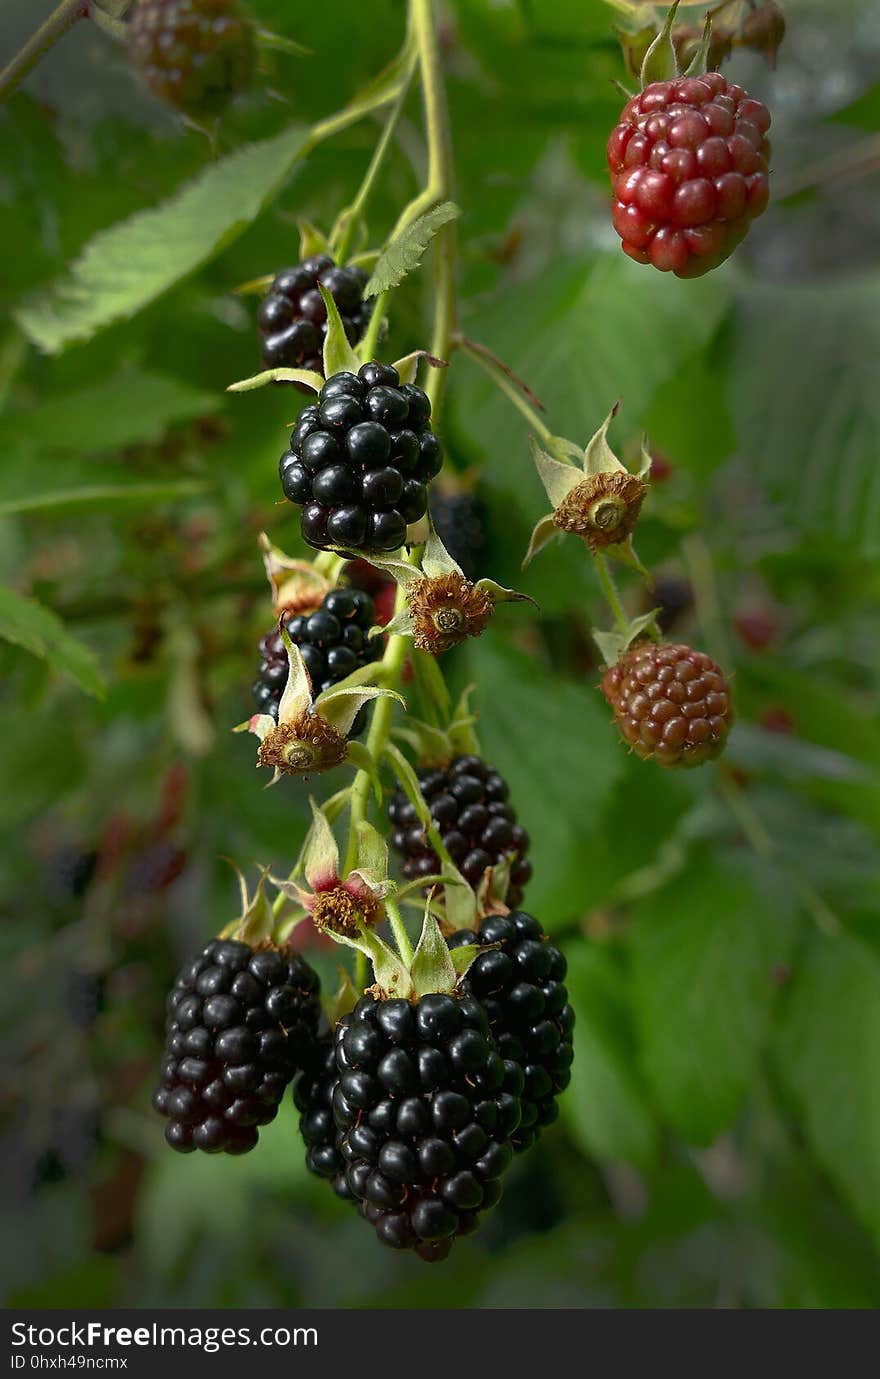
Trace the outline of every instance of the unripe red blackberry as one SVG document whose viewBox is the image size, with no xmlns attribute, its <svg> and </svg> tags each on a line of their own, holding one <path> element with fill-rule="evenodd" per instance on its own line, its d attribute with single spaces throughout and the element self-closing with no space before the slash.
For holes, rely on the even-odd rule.
<svg viewBox="0 0 880 1379">
<path fill-rule="evenodd" d="M 370 629 L 376 624 L 376 611 L 372 598 L 360 589 L 331 589 L 315 612 L 284 616 L 285 626 L 292 641 L 299 647 L 311 681 L 314 696 L 343 679 L 360 667 L 380 659 L 385 645 L 381 635 L 370 637 Z M 289 661 L 280 632 L 277 627 L 262 638 L 259 644 L 261 659 L 253 693 L 258 710 L 272 715 L 277 721 L 279 704 L 288 675 Z"/>
<path fill-rule="evenodd" d="M 601 689 L 612 708 L 621 736 L 637 755 L 668 767 L 700 765 L 722 753 L 733 719 L 730 688 L 719 666 L 706 654 L 684 645 L 659 645 L 644 640 L 629 648 L 603 677 Z"/>
<path fill-rule="evenodd" d="M 488 545 L 488 511 L 482 499 L 471 492 L 448 493 L 436 492 L 431 495 L 429 507 L 434 526 L 444 546 L 460 567 L 468 580 L 475 582 L 484 573 L 483 564 Z"/>
<path fill-rule="evenodd" d="M 258 1128 L 274 1119 L 285 1089 L 310 1052 L 315 1041 L 320 1015 L 320 984 L 316 973 L 300 955 L 266 946 L 255 949 L 245 942 L 217 939 L 181 969 L 168 1000 L 165 1051 L 159 1086 L 153 1096 L 153 1107 L 168 1119 L 164 1137 L 172 1148 L 185 1153 L 198 1149 L 208 1152 L 246 1153 L 257 1144 Z"/>
<path fill-rule="evenodd" d="M 426 394 L 414 384 L 401 385 L 397 370 L 391 365 L 367 363 L 355 374 L 342 371 L 326 381 L 315 403 L 304 408 L 291 435 L 289 448 L 278 463 L 282 489 L 289 501 L 301 505 L 301 533 L 307 544 L 320 549 L 342 548 L 355 552 L 393 551 L 404 544 L 408 525 L 423 517 L 428 507 L 428 482 L 441 470 L 442 453 L 439 441 L 429 427 L 431 404 Z"/>
<path fill-rule="evenodd" d="M 369 276 L 359 267 L 336 265 L 330 255 L 320 254 L 308 258 L 295 267 L 284 268 L 277 273 L 258 310 L 257 323 L 261 338 L 261 360 L 264 368 L 287 367 L 323 372 L 322 351 L 327 328 L 327 311 L 318 286 L 323 286 L 335 301 L 349 342 L 354 345 L 364 334 L 374 307 L 362 297 Z"/>
<path fill-rule="evenodd" d="M 501 1056 L 517 1063 L 523 1070 L 524 1086 L 521 1098 L 522 1118 L 511 1139 L 517 1153 L 530 1148 L 542 1129 L 558 1118 L 557 1096 L 568 1086 L 573 1055 L 572 1034 L 575 1018 L 564 982 L 567 966 L 563 952 L 544 935 L 539 921 L 529 914 L 514 911 L 507 915 L 492 915 L 484 919 L 477 931 L 459 931 L 449 939 L 450 948 L 476 943 L 488 950 L 476 958 L 462 981 L 462 988 L 482 1003 Z"/>
<path fill-rule="evenodd" d="M 503 1059 L 491 1035 L 485 1010 L 475 999 L 434 992 L 412 1003 L 401 999 L 381 1001 L 366 995 L 335 1027 L 335 1057 L 339 1082 L 332 1095 L 339 1151 L 345 1161 L 347 1185 L 383 1243 L 397 1249 L 411 1249 L 429 1263 L 447 1256 L 455 1237 L 475 1230 L 479 1216 L 501 1198 L 500 1180 L 514 1157 L 510 1137 L 519 1125 L 523 1072 L 515 1062 Z"/>
<path fill-rule="evenodd" d="M 237 94 L 250 86 L 256 69 L 255 28 L 236 0 L 137 0 L 128 27 L 128 56 L 154 94 L 192 118 L 217 115 Z"/>
<path fill-rule="evenodd" d="M 607 154 L 614 195 L 613 223 L 630 258 L 682 277 L 697 277 L 724 261 L 744 237 L 752 221 L 765 210 L 769 195 L 768 164 L 770 149 L 766 135 L 772 119 L 766 107 L 716 71 L 703 76 L 652 83 L 628 102 L 608 142 Z"/>
<path fill-rule="evenodd" d="M 526 858 L 530 840 L 527 831 L 518 824 L 516 812 L 508 802 L 509 786 L 493 767 L 474 754 L 456 757 L 445 767 L 421 767 L 417 771 L 421 789 L 446 848 L 468 882 L 476 889 L 485 871 L 506 858 L 512 860 L 507 902 L 515 906 L 521 902 L 524 887 L 533 874 L 531 864 Z M 399 786 L 388 804 L 388 817 L 393 826 L 390 844 L 404 859 L 401 871 L 408 880 L 441 873 L 444 867 L 423 833 L 415 809 Z"/>
</svg>

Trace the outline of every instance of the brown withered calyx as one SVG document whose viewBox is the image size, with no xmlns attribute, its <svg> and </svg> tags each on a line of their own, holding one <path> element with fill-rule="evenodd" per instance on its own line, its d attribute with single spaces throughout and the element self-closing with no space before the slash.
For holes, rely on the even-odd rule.
<svg viewBox="0 0 880 1379">
<path fill-rule="evenodd" d="M 494 606 L 488 593 L 455 572 L 421 580 L 409 591 L 408 600 L 412 623 L 414 645 L 418 648 L 436 654 L 482 633 L 490 620 Z"/>
<path fill-rule="evenodd" d="M 258 749 L 258 765 L 272 767 L 285 774 L 303 774 L 323 772 L 341 763 L 347 756 L 347 738 L 317 713 L 306 712 L 294 721 L 280 723 L 268 733 Z"/>
<path fill-rule="evenodd" d="M 554 523 L 563 530 L 581 536 L 593 550 L 623 542 L 631 535 L 636 525 L 646 491 L 646 484 L 635 475 L 619 472 L 599 473 L 584 480 L 573 488 L 556 508 L 553 515 Z"/>
</svg>

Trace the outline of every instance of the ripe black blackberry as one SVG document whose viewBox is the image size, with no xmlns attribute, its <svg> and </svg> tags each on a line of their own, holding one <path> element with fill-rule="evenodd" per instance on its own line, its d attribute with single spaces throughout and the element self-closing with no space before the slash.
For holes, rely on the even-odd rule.
<svg viewBox="0 0 880 1379">
<path fill-rule="evenodd" d="M 369 277 L 361 268 L 338 266 L 329 255 L 314 255 L 294 267 L 282 269 L 275 277 L 258 310 L 257 323 L 261 338 L 261 357 L 264 368 L 289 367 L 323 372 L 322 353 L 327 327 L 327 311 L 318 287 L 322 285 L 335 301 L 349 342 L 354 345 L 365 332 L 372 313 L 372 304 L 363 301 L 363 291 Z"/>
<path fill-rule="evenodd" d="M 169 1120 L 164 1134 L 169 1145 L 180 1152 L 202 1151 L 241 1154 L 255 1147 L 259 1127 L 274 1119 L 284 1091 L 314 1044 L 320 1015 L 319 978 L 302 956 L 265 946 L 256 949 L 238 940 L 214 940 L 180 971 L 168 1001 L 165 1052 L 160 1083 L 153 1096 L 154 1108 Z"/>
<path fill-rule="evenodd" d="M 326 381 L 315 403 L 303 409 L 279 464 L 282 491 L 291 502 L 301 505 L 301 533 L 308 544 L 319 549 L 342 548 L 353 551 L 393 551 L 404 544 L 408 525 L 426 515 L 429 482 L 442 468 L 441 443 L 429 427 L 431 400 L 415 384 L 401 384 L 395 367 L 368 362 L 356 374 L 341 372 Z"/>
<path fill-rule="evenodd" d="M 236 0 L 137 0 L 128 27 L 128 56 L 154 94 L 192 118 L 216 116 L 236 94 L 250 86 L 256 69 L 256 46 L 253 26 Z"/>
<path fill-rule="evenodd" d="M 306 1146 L 306 1166 L 314 1175 L 329 1180 L 336 1194 L 343 1200 L 354 1200 L 345 1175 L 345 1162 L 337 1143 L 338 1136 L 332 1109 L 333 1094 L 339 1081 L 339 1076 L 336 1067 L 333 1037 L 328 1033 L 315 1044 L 305 1067 L 296 1077 L 293 1090 L 294 1104 L 300 1113 L 299 1128 Z"/>
<path fill-rule="evenodd" d="M 412 1249 L 428 1263 L 445 1258 L 457 1236 L 475 1230 L 479 1213 L 495 1205 L 501 1194 L 500 1180 L 514 1156 L 510 1140 L 519 1123 L 523 1073 L 516 1063 L 502 1058 L 490 1034 L 486 1014 L 479 1001 L 434 992 L 412 1003 L 401 999 L 378 1001 L 367 995 L 335 1028 L 335 1058 L 339 1081 L 331 1097 L 348 1187 L 382 1242 L 396 1249 Z"/>
<path fill-rule="evenodd" d="M 488 544 L 488 511 L 482 499 L 471 493 L 448 493 L 436 492 L 431 495 L 429 507 L 434 526 L 444 546 L 459 566 L 467 579 L 475 583 L 484 572 L 483 564 Z"/>
<path fill-rule="evenodd" d="M 316 695 L 346 677 L 358 668 L 382 658 L 384 646 L 382 635 L 370 637 L 369 632 L 376 622 L 376 612 L 372 598 L 362 590 L 338 588 L 330 591 L 315 612 L 285 616 L 285 625 L 290 638 L 300 649 Z M 259 648 L 262 658 L 252 691 L 258 710 L 272 715 L 277 722 L 279 705 L 288 673 L 288 655 L 277 627 L 260 639 Z"/>
<path fill-rule="evenodd" d="M 510 857 L 511 867 L 507 903 L 517 905 L 522 901 L 523 889 L 533 873 L 526 856 L 530 840 L 527 831 L 516 823 L 516 812 L 508 802 L 509 786 L 493 767 L 474 754 L 455 757 L 447 767 L 424 767 L 416 769 L 421 789 L 448 853 L 471 885 L 476 889 L 486 869 Z M 415 809 L 399 787 L 388 804 L 388 817 L 393 826 L 391 846 L 405 858 L 401 871 L 408 880 L 443 872 L 442 864 L 423 832 Z"/>
<path fill-rule="evenodd" d="M 529 1148 L 543 1128 L 553 1122 L 558 1115 L 557 1096 L 568 1085 L 573 1054 L 572 1035 L 575 1019 L 564 982 L 567 966 L 563 952 L 544 935 L 538 919 L 517 910 L 507 915 L 491 915 L 483 920 L 477 932 L 459 931 L 449 941 L 450 948 L 477 942 L 489 950 L 476 958 L 463 979 L 462 988 L 482 1004 L 501 1056 L 518 1064 L 524 1072 L 524 1088 L 521 1100 L 521 1122 L 510 1138 L 517 1153 Z"/>
</svg>

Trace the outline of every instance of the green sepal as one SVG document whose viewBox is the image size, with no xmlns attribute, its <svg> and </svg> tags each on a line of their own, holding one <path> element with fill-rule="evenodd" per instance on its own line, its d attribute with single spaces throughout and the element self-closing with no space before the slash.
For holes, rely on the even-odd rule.
<svg viewBox="0 0 880 1379">
<path fill-rule="evenodd" d="M 385 839 L 368 820 L 359 820 L 357 826 L 357 868 L 377 881 L 388 880 L 388 848 Z"/>
<path fill-rule="evenodd" d="M 680 0 L 676 0 L 668 12 L 661 30 L 648 49 L 642 64 L 640 79 L 640 86 L 642 90 L 651 83 L 668 80 L 681 75 L 674 44 L 672 40 L 672 29 Z"/>
<path fill-rule="evenodd" d="M 466 944 L 449 950 L 450 958 L 458 979 L 464 976 L 478 956 L 487 950 L 486 946 L 475 944 Z"/>
<path fill-rule="evenodd" d="M 440 359 L 423 349 L 418 349 L 393 362 L 393 366 L 398 372 L 401 384 L 414 383 L 417 375 L 419 362 L 423 359 L 433 368 L 448 368 L 448 361 Z"/>
<path fill-rule="evenodd" d="M 276 274 L 269 274 L 265 274 L 240 284 L 233 289 L 233 294 L 237 296 L 256 295 L 263 295 L 271 285 Z"/>
<path fill-rule="evenodd" d="M 561 535 L 560 529 L 556 526 L 553 513 L 549 513 L 538 520 L 531 534 L 529 545 L 520 567 L 525 570 L 534 558 L 557 536 Z"/>
<path fill-rule="evenodd" d="M 322 1001 L 323 1010 L 329 1024 L 333 1028 L 343 1016 L 351 1012 L 359 998 L 359 994 L 346 969 L 341 966 L 338 969 L 340 980 L 340 984 L 332 995 L 325 996 Z"/>
<path fill-rule="evenodd" d="M 624 542 L 604 547 L 602 552 L 605 556 L 613 558 L 637 572 L 645 578 L 650 578 L 649 572 L 643 564 L 635 551 L 632 534 Z"/>
<path fill-rule="evenodd" d="M 453 755 L 481 755 L 481 749 L 475 728 L 479 716 L 470 708 L 470 698 L 476 687 L 472 682 L 464 688 L 453 710 L 448 730 L 448 735 Z"/>
<path fill-rule="evenodd" d="M 326 934 L 336 942 L 361 952 L 368 958 L 372 966 L 376 984 L 384 996 L 408 999 L 412 994 L 412 983 L 409 972 L 400 957 L 374 932 L 361 925 L 356 938 L 327 929 Z"/>
<path fill-rule="evenodd" d="M 533 436 L 529 440 L 534 462 L 543 486 L 554 509 L 566 498 L 568 494 L 581 480 L 580 474 L 575 466 L 550 454 L 540 446 Z M 577 448 L 573 457 L 582 463 L 583 453 Z"/>
<path fill-rule="evenodd" d="M 321 375 L 313 371 L 279 367 L 261 372 L 246 379 L 237 381 L 227 386 L 226 392 L 239 393 L 258 389 L 273 383 L 281 382 L 300 383 L 317 392 L 321 390 L 324 380 Z"/>
<path fill-rule="evenodd" d="M 647 632 L 659 640 L 659 632 L 655 620 L 659 609 L 654 609 L 630 621 L 626 630 L 594 631 L 592 636 L 607 667 L 614 666 L 626 650 L 641 636 Z"/>
<path fill-rule="evenodd" d="M 253 897 L 249 897 L 245 877 L 239 869 L 235 867 L 241 898 L 241 914 L 235 923 L 223 931 L 225 937 L 234 938 L 255 947 L 272 939 L 275 919 L 272 905 L 265 892 L 265 883 L 269 873 L 268 867 L 261 872 Z"/>
<path fill-rule="evenodd" d="M 441 931 L 437 920 L 428 906 L 425 912 L 422 929 L 411 964 L 410 973 L 414 993 L 417 998 L 429 993 L 439 992 L 450 993 L 455 989 L 458 979 L 449 949 Z"/>
<path fill-rule="evenodd" d="M 713 22 L 711 13 L 706 13 L 703 31 L 700 44 L 684 74 L 687 77 L 696 77 L 704 75 L 708 72 L 713 28 Z"/>
<path fill-rule="evenodd" d="M 348 341 L 338 308 L 332 295 L 323 285 L 319 284 L 319 290 L 327 312 L 327 328 L 323 348 L 324 377 L 328 379 L 339 372 L 349 372 L 357 374 L 361 362 L 357 354 Z"/>
</svg>

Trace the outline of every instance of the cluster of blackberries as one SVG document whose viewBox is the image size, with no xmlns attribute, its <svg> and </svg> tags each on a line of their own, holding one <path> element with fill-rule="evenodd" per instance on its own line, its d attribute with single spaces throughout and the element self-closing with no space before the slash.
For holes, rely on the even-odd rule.
<svg viewBox="0 0 880 1379">
<path fill-rule="evenodd" d="M 307 544 L 320 549 L 339 547 L 357 551 L 392 551 L 404 544 L 408 525 L 427 513 L 428 483 L 442 468 L 441 443 L 428 426 L 432 409 L 426 393 L 414 384 L 401 384 L 396 368 L 368 362 L 355 375 L 344 371 L 326 381 L 315 403 L 304 408 L 291 435 L 289 447 L 278 463 L 284 496 L 301 507 L 301 533 Z"/>
<path fill-rule="evenodd" d="M 323 286 L 336 303 L 348 341 L 354 345 L 365 332 L 372 312 L 372 306 L 362 299 L 368 276 L 361 268 L 337 266 L 329 255 L 316 255 L 293 267 L 284 269 L 277 273 L 258 310 L 257 323 L 262 340 L 261 355 L 264 368 L 288 367 L 323 372 L 322 357 L 323 344 L 327 329 L 327 310 L 318 286 Z"/>
<path fill-rule="evenodd" d="M 164 1137 L 172 1148 L 185 1153 L 197 1150 L 243 1154 L 256 1145 L 259 1127 L 274 1119 L 284 1091 L 314 1045 L 320 1016 L 318 976 L 299 954 L 267 947 L 257 949 L 236 940 L 215 940 L 183 967 L 168 998 L 165 1052 L 159 1086 L 153 1095 L 153 1107 L 168 1119 Z"/>
<path fill-rule="evenodd" d="M 293 643 L 299 647 L 316 696 L 360 667 L 380 659 L 383 652 L 383 639 L 381 635 L 370 636 L 370 629 L 375 625 L 376 613 L 372 598 L 362 590 L 337 588 L 328 592 L 318 609 L 309 614 L 285 615 L 285 627 Z M 259 711 L 273 716 L 277 722 L 279 704 L 288 675 L 288 656 L 279 630 L 275 628 L 259 641 L 261 658 L 257 678 L 253 685 L 253 696 Z"/>
<path fill-rule="evenodd" d="M 485 871 L 506 858 L 511 860 L 510 883 L 506 901 L 515 907 L 522 901 L 523 889 L 533 873 L 525 855 L 530 841 L 526 830 L 516 823 L 516 812 L 508 802 L 509 787 L 497 771 L 475 754 L 455 757 L 447 767 L 418 768 L 419 784 L 447 851 L 470 884 L 476 889 Z M 401 788 L 397 789 L 388 804 L 388 817 L 393 827 L 390 844 L 404 859 L 402 870 L 407 879 L 439 874 L 444 867 L 428 841 L 415 809 Z"/>
<path fill-rule="evenodd" d="M 524 1152 L 557 1116 L 556 1097 L 569 1083 L 574 1019 L 565 984 L 565 959 L 531 915 L 515 912 L 485 919 L 477 931 L 454 934 L 449 947 L 478 943 L 487 950 L 474 961 L 456 994 L 430 994 L 413 1003 L 402 1000 L 377 1001 L 368 995 L 316 1046 L 311 1064 L 298 1076 L 294 1090 L 309 1170 L 330 1181 L 339 1198 L 355 1203 L 386 1245 L 412 1250 L 429 1262 L 446 1257 L 455 1238 L 476 1229 L 478 1216 L 499 1201 L 502 1178 L 515 1153 Z"/>
<path fill-rule="evenodd" d="M 488 544 L 488 511 L 482 499 L 474 493 L 435 493 L 431 494 L 430 509 L 433 524 L 444 546 L 460 567 L 466 578 L 474 582 L 483 574 L 483 563 Z"/>
<path fill-rule="evenodd" d="M 250 86 L 257 66 L 253 27 L 236 0 L 137 0 L 128 25 L 128 56 L 155 95 L 193 118 L 217 115 L 237 93 Z"/>
<path fill-rule="evenodd" d="M 477 932 L 459 931 L 449 941 L 450 948 L 475 943 L 488 949 L 473 962 L 462 983 L 465 990 L 482 1003 L 502 1057 L 515 1061 L 524 1071 L 520 1124 L 511 1136 L 514 1147 L 519 1153 L 531 1146 L 541 1129 L 558 1117 L 557 1095 L 568 1086 L 573 1055 L 572 1034 L 575 1019 L 564 982 L 567 966 L 563 952 L 544 936 L 539 921 L 527 913 L 513 912 L 506 916 L 494 915 L 484 919 Z"/>
</svg>

